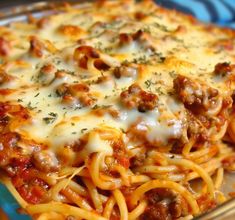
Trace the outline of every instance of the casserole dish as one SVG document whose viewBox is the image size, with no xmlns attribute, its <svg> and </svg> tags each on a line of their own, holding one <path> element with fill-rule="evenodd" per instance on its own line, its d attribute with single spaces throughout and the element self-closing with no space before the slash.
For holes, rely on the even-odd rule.
<svg viewBox="0 0 235 220">
<path fill-rule="evenodd" d="M 180 105 L 180 109 L 182 107 L 182 103 L 186 106 L 191 105 L 193 101 L 187 99 L 189 94 L 186 94 L 186 97 L 183 94 L 188 92 L 188 90 L 181 90 L 185 86 L 181 83 L 189 81 L 191 86 L 192 84 L 199 87 L 197 89 L 200 90 L 206 96 L 208 92 L 209 94 L 205 99 L 212 99 L 211 103 L 207 104 L 204 106 L 205 101 L 203 97 L 203 101 L 198 101 L 199 104 L 203 103 L 203 109 L 209 106 L 213 109 L 207 109 L 213 116 L 210 120 L 214 119 L 214 114 L 218 115 L 215 112 L 220 112 L 218 114 L 223 112 L 223 116 L 228 114 L 227 112 L 225 113 L 223 111 L 228 111 L 224 108 L 233 104 L 227 97 L 220 94 L 218 96 L 218 91 L 207 87 L 208 85 L 205 85 L 199 81 L 195 83 L 192 78 L 185 78 L 185 76 L 178 74 L 178 72 L 182 72 L 186 70 L 179 69 L 183 66 L 183 69 L 185 67 L 193 69 L 193 64 L 184 61 L 184 59 L 178 60 L 175 57 L 168 54 L 168 57 L 163 55 L 157 51 L 162 49 L 160 47 L 157 49 L 154 47 L 156 44 L 150 44 L 157 39 L 151 39 L 151 37 L 148 34 L 151 35 L 151 28 L 144 26 L 144 29 L 138 30 L 133 34 L 128 33 L 128 29 L 126 33 L 120 33 L 119 40 L 120 42 L 118 43 L 119 49 L 118 56 L 123 56 L 122 53 L 125 53 L 129 49 L 124 47 L 127 44 L 143 43 L 139 50 L 141 51 L 144 48 L 144 53 L 150 53 L 150 56 L 157 56 L 157 62 L 155 58 L 154 63 L 155 61 L 158 63 L 156 65 L 159 65 L 161 69 L 161 64 L 167 65 L 168 68 L 173 68 L 173 71 L 170 71 L 169 75 L 174 79 L 174 89 L 175 94 L 179 94 L 178 98 L 182 102 Z M 214 190 L 212 188 L 210 192 L 210 187 L 211 187 L 210 181 L 212 180 L 208 179 L 208 176 L 205 176 L 207 172 L 203 172 L 203 170 L 194 165 L 189 161 L 181 157 L 177 156 L 178 152 L 173 150 L 168 152 L 169 154 L 164 153 L 165 159 L 167 161 L 167 168 L 163 168 L 169 171 L 171 174 L 174 173 L 174 175 L 170 176 L 171 180 L 164 180 L 165 177 L 161 172 L 164 173 L 165 171 L 160 171 L 160 174 L 152 174 L 153 171 L 150 170 L 154 169 L 158 169 L 157 165 L 156 167 L 150 167 L 147 161 L 144 168 L 139 168 L 134 166 L 139 166 L 137 165 L 141 156 L 139 154 L 137 159 L 132 154 L 136 153 L 134 149 L 135 147 L 130 147 L 131 152 L 128 153 L 128 158 L 126 158 L 122 151 L 121 159 L 119 154 L 121 150 L 118 150 L 118 153 L 115 154 L 115 161 L 118 161 L 116 167 L 121 176 L 124 176 L 122 180 L 125 187 L 129 186 L 130 183 L 124 181 L 126 180 L 125 175 L 122 172 L 124 167 L 126 169 L 128 166 L 133 166 L 132 172 L 136 172 L 136 174 L 144 174 L 137 177 L 135 177 L 137 179 L 139 178 L 148 179 L 148 181 L 145 180 L 143 182 L 147 182 L 135 190 L 136 190 L 132 199 L 130 198 L 130 207 L 137 205 L 137 203 L 142 197 L 137 194 L 144 190 L 146 186 L 148 188 L 151 188 L 151 183 L 149 187 L 148 181 L 153 181 L 151 182 L 153 185 L 160 185 L 160 188 L 163 188 L 168 185 L 170 189 L 172 187 L 174 190 L 182 192 L 183 197 L 186 197 L 183 199 L 182 198 L 180 200 L 183 203 L 184 199 L 188 200 L 195 215 L 199 213 L 197 206 L 195 206 L 195 202 L 191 201 L 192 198 L 186 193 L 186 195 L 184 194 L 185 191 L 181 190 L 177 180 L 175 182 L 172 179 L 176 178 L 186 178 L 185 175 L 191 180 L 189 177 L 190 176 L 198 176 L 194 173 L 199 173 L 204 179 L 208 186 L 207 189 L 204 189 L 204 191 L 208 190 L 208 192 L 204 194 L 213 194 Z M 149 118 L 142 117 L 145 112 L 155 111 L 158 105 L 156 104 L 158 99 L 161 99 L 160 97 L 161 95 L 167 95 L 161 90 L 163 86 L 157 87 L 155 86 L 159 82 L 155 81 L 151 81 L 152 78 L 146 80 L 143 83 L 145 87 L 146 91 L 141 89 L 142 88 L 135 84 L 129 86 L 128 90 L 127 88 L 122 88 L 122 92 L 120 93 L 121 103 L 126 108 L 123 112 L 131 115 L 134 112 L 137 115 L 133 116 L 134 118 L 140 118 L 142 120 L 142 118 L 152 136 L 145 136 L 137 131 L 134 137 L 138 137 L 138 135 L 143 135 L 143 137 L 148 143 L 154 145 L 165 145 L 165 137 L 173 139 L 173 144 L 171 145 L 172 150 L 174 148 L 174 139 L 178 139 L 181 134 L 179 134 L 177 132 L 184 129 L 180 121 L 179 123 L 177 121 L 178 118 L 175 118 L 175 116 L 169 120 L 173 123 L 166 126 L 165 124 L 161 125 L 161 129 L 157 131 L 153 129 L 158 128 L 158 124 L 151 125 L 152 122 L 148 122 Z M 88 61 L 90 58 L 93 63 L 91 68 L 95 73 L 97 73 L 97 69 L 102 72 L 102 74 L 108 69 L 109 70 L 112 69 L 115 72 L 113 73 L 116 79 L 115 80 L 118 80 L 126 74 L 128 75 L 127 78 L 130 77 L 128 74 L 131 74 L 130 71 L 134 74 L 136 67 L 138 71 L 142 71 L 135 66 L 141 65 L 149 65 L 148 61 L 145 56 L 134 58 L 131 65 L 128 61 L 124 62 L 125 60 L 121 64 L 116 59 L 112 59 L 112 56 L 107 56 L 103 52 L 110 54 L 109 55 L 113 53 L 110 53 L 112 51 L 112 48 L 107 47 L 102 49 L 102 43 L 98 43 L 96 42 L 95 47 L 97 48 L 95 50 L 91 48 L 90 43 L 85 43 L 82 40 L 84 39 L 80 39 L 79 43 L 80 46 L 74 50 L 73 59 L 78 63 L 79 69 L 89 69 Z M 81 134 L 85 133 L 84 138 L 85 145 L 87 149 L 79 153 L 84 154 L 87 157 L 87 150 L 89 153 L 96 156 L 91 156 L 91 161 L 86 162 L 88 164 L 88 168 L 84 164 L 81 167 L 76 167 L 76 170 L 69 174 L 71 178 L 65 179 L 70 182 L 72 178 L 76 179 L 75 176 L 82 173 L 82 180 L 85 179 L 82 186 L 86 186 L 90 194 L 91 183 L 89 182 L 91 180 L 86 176 L 86 172 L 82 172 L 83 169 L 87 169 L 90 173 L 93 182 L 96 182 L 96 176 L 93 176 L 96 171 L 97 166 L 94 165 L 97 161 L 101 161 L 102 156 L 100 156 L 103 151 L 108 154 L 113 153 L 113 149 L 111 149 L 109 145 L 111 141 L 108 139 L 104 141 L 102 138 L 99 137 L 100 134 L 100 130 L 95 128 L 91 133 L 88 134 L 86 136 L 87 128 L 81 128 Z M 0 25 L 7 25 L 9 23 L 16 22 L 16 25 L 18 21 L 23 21 L 29 18 L 29 20 L 32 20 L 32 23 L 34 22 L 34 18 L 38 19 L 45 16 L 57 14 L 60 10 L 63 11 L 64 7 L 59 3 L 57 1 L 53 3 L 39 2 L 39 3 L 34 3 L 30 5 L 4 10 L 4 15 L 2 15 Z M 78 100 L 75 101 L 79 101 L 79 106 L 76 105 L 78 109 L 83 108 L 80 105 L 82 103 L 83 107 L 92 106 L 92 111 L 96 112 L 96 114 L 102 114 L 99 112 L 97 113 L 97 108 L 99 110 L 101 107 L 98 104 L 93 104 L 95 102 L 97 97 L 95 98 L 89 93 L 89 88 L 83 86 L 79 84 L 76 84 L 76 91 L 78 88 L 81 89 L 81 87 L 90 94 L 86 94 L 88 98 L 84 101 L 83 97 L 86 96 L 83 94 L 74 95 L 74 87 L 65 86 L 62 84 L 63 87 L 57 87 L 56 93 L 59 97 L 56 98 L 61 98 L 64 102 L 68 95 L 75 96 Z M 109 203 L 115 203 L 113 198 L 115 198 L 120 209 L 122 209 L 121 202 L 119 201 L 123 201 L 124 196 L 122 196 L 120 190 L 114 191 L 113 194 L 110 198 L 107 198 L 110 195 L 105 193 L 102 190 L 111 190 L 116 187 L 118 188 L 119 185 L 120 184 L 119 177 L 115 172 L 115 175 L 112 174 L 111 170 L 110 173 L 105 174 L 104 179 L 107 179 L 107 181 L 102 181 L 108 185 L 98 184 L 97 180 L 97 185 L 101 190 L 96 191 L 96 193 L 100 193 L 102 199 L 99 200 L 106 204 L 107 200 Z M 208 213 L 202 215 L 197 217 L 196 219 L 213 219 L 225 217 L 225 214 L 229 214 L 230 212 L 233 212 L 234 202 L 233 199 L 225 203 Z M 30 48 L 29 48 L 30 55 L 41 59 L 43 57 L 43 52 L 40 50 L 40 47 L 45 49 L 43 44 L 47 45 L 46 50 L 49 50 L 50 53 L 57 54 L 57 50 L 52 46 L 51 43 L 45 42 L 41 44 L 36 37 L 30 37 Z M 214 140 L 211 143 L 214 143 L 206 145 L 208 149 L 205 146 L 200 149 L 201 151 L 195 153 L 194 148 L 192 152 L 190 152 L 191 148 L 188 151 L 193 155 L 199 155 L 203 151 L 207 152 L 207 154 L 212 157 L 213 160 L 214 152 L 220 151 L 217 149 L 217 146 L 212 145 L 217 141 L 216 135 L 220 135 L 220 129 L 223 130 L 224 127 L 227 128 L 228 125 L 226 124 L 230 122 L 226 117 L 222 119 L 226 122 L 221 122 L 223 124 L 221 127 L 216 127 L 217 133 L 212 135 L 210 138 Z M 154 23 L 154 27 L 165 33 L 171 33 L 174 34 L 174 37 L 170 36 L 166 34 L 164 40 L 168 41 L 169 39 L 181 44 L 183 41 L 177 37 L 178 33 L 188 33 L 185 31 L 185 28 L 179 25 L 175 30 L 174 27 L 168 27 L 158 23 Z M 40 150 L 35 150 L 33 157 L 33 165 L 30 164 L 29 167 L 34 166 L 34 165 L 40 170 L 40 172 L 45 169 L 49 169 L 49 171 L 53 173 L 55 167 L 55 170 L 58 171 L 57 163 L 55 166 L 52 163 L 51 167 L 43 167 L 40 165 L 45 162 L 40 160 L 43 155 L 37 155 L 40 154 Z M 215 65 L 215 69 L 212 74 L 220 74 L 221 68 L 226 67 L 226 71 L 229 69 L 229 75 L 234 70 L 232 69 L 234 67 L 227 62 L 220 63 L 218 65 Z M 52 124 L 58 119 L 58 113 L 49 112 L 47 117 L 43 117 L 42 120 L 46 125 Z M 64 34 L 67 35 L 67 32 L 70 35 L 71 32 L 76 34 L 75 32 L 83 32 L 84 31 L 74 27 L 74 25 L 66 26 L 66 25 L 62 25 L 62 28 L 59 30 Z M 66 195 L 65 198 L 58 198 L 59 201 L 65 201 L 65 204 L 67 200 L 72 200 L 71 192 L 69 190 L 66 191 L 65 189 L 68 183 L 64 181 L 64 188 L 61 188 L 62 191 L 65 191 L 63 194 Z M 144 200 L 137 206 L 138 209 L 133 209 L 130 215 L 137 215 L 136 212 L 143 209 L 142 207 L 146 207 L 146 201 Z M 53 181 L 63 178 L 65 176 L 68 175 L 64 169 L 61 175 L 52 178 L 48 180 L 53 185 L 55 183 Z M 132 97 L 133 93 L 137 91 L 138 93 L 136 98 L 138 100 L 137 103 L 133 103 L 131 105 L 127 99 L 129 96 Z M 35 106 L 38 104 L 33 102 L 34 99 L 28 102 L 27 105 L 28 110 L 33 111 L 38 107 Z M 36 205 L 35 207 L 32 205 L 29 209 L 32 214 L 37 213 L 37 209 L 45 209 L 45 207 Z M 105 149 L 96 147 L 90 143 L 92 141 L 89 138 L 94 140 L 106 146 Z M 226 177 L 230 180 L 225 181 L 224 189 L 228 189 L 228 186 L 232 186 L 231 175 Z M 138 20 L 145 19 L 145 15 L 140 13 L 136 13 L 134 18 Z M 122 23 L 118 20 L 104 31 L 110 31 L 110 28 L 114 28 Z M 29 134 L 26 128 L 19 128 L 20 131 L 23 138 L 25 134 Z M 118 180 L 114 180 L 113 182 L 118 185 L 113 186 L 113 185 L 107 184 L 108 180 L 114 178 L 114 175 Z M 8 188 L 12 187 L 9 184 L 9 180 L 2 176 L 2 181 L 5 185 L 8 185 Z M 62 138 L 57 141 L 58 137 L 56 133 L 56 140 L 53 140 L 53 145 L 61 145 L 57 142 L 64 141 Z M 156 154 L 155 149 L 152 152 L 148 152 L 148 156 L 150 155 L 150 158 L 147 159 L 152 160 L 151 154 L 155 155 L 154 158 L 157 157 L 158 154 Z M 98 78 L 96 83 L 94 83 L 96 87 L 96 84 L 103 83 L 103 79 L 105 82 L 106 78 Z M 120 128 L 121 132 L 125 134 L 128 133 L 130 135 L 132 134 L 132 131 L 125 131 L 125 128 Z M 17 101 L 24 103 L 24 96 L 17 96 Z M 230 133 L 226 134 L 228 136 L 226 141 L 233 142 L 233 139 L 230 136 L 233 136 Z M 18 106 L 8 106 L 8 104 L 4 105 L 6 109 L 16 108 L 17 110 Z M 30 135 L 35 134 L 38 139 L 38 132 L 30 129 Z M 162 136 L 159 139 L 155 139 L 156 133 L 161 133 L 163 131 Z M 205 170 L 209 170 L 208 173 L 212 172 L 210 166 L 208 164 L 204 167 Z M 158 72 L 154 72 L 153 77 L 156 76 L 163 80 L 159 75 L 161 75 Z M 55 64 L 59 66 L 61 61 L 55 60 L 51 61 Z M 52 85 L 54 81 L 51 82 L 48 84 L 43 81 L 42 83 L 43 86 Z M 187 113 L 187 120 L 191 120 L 191 117 L 195 117 L 191 115 L 191 113 Z M 32 203 L 38 203 L 38 201 L 34 202 L 32 198 L 29 199 L 26 195 L 25 197 L 27 201 L 33 201 Z M 59 206 L 57 207 L 58 203 L 55 204 L 51 204 L 57 210 L 63 206 Z M 187 18 L 191 23 L 194 24 L 197 22 L 191 18 Z M 70 70 L 65 73 L 74 76 L 74 72 Z M 89 3 L 82 5 L 82 8 L 89 8 Z M 106 104 L 106 105 L 102 106 L 106 110 L 110 108 L 110 106 Z M 170 133 L 172 131 L 167 128 L 164 131 L 165 127 L 171 127 L 172 125 L 173 134 Z M 231 154 L 231 148 L 225 148 L 225 151 L 228 150 L 228 154 Z M 227 161 L 222 160 L 214 164 L 226 163 Z M 122 70 L 128 67 L 128 72 L 124 74 Z M 64 69 L 60 70 L 60 73 L 57 73 L 58 78 L 60 77 L 60 74 L 63 75 L 62 73 Z M 51 153 L 48 153 L 47 156 L 52 157 L 50 159 L 54 161 L 54 156 L 51 156 Z M 165 13 L 163 9 L 157 9 L 159 13 Z M 36 98 L 40 96 L 38 91 L 33 97 Z M 123 215 L 121 211 L 121 217 L 125 219 L 122 215 L 126 216 L 127 213 L 123 211 Z M 195 172 L 189 173 L 189 176 L 187 176 L 187 172 L 191 169 Z M 71 2 L 74 8 L 79 8 L 81 6 L 73 5 L 73 2 Z M 81 77 L 81 80 L 87 80 L 85 75 Z M 224 143 L 218 143 L 221 144 L 222 151 L 224 150 Z M 112 117 L 115 111 L 113 109 L 110 110 Z M 129 182 L 138 180 L 132 180 L 131 177 L 127 178 Z M 45 66 L 40 66 L 41 67 L 40 71 L 43 72 Z M 222 108 L 222 110 L 217 110 L 217 104 Z M 150 115 L 146 117 L 152 117 L 151 114 L 156 114 L 156 112 L 149 113 Z M 119 138 L 118 134 L 114 132 L 114 133 L 111 132 L 112 135 L 117 135 L 117 138 Z M 196 143 L 198 148 L 201 147 L 201 143 Z M 77 133 L 74 131 L 70 134 L 65 135 L 73 135 Z M 99 210 L 99 202 L 96 205 L 97 207 L 94 207 Z M 150 200 L 150 197 L 156 195 L 153 193 L 147 199 Z M 102 26 L 102 24 L 98 22 L 95 25 Z M 183 46 L 186 51 L 188 48 L 187 45 Z M 233 126 L 230 127 L 231 133 L 233 132 Z M 199 161 L 204 160 L 201 156 L 199 159 L 197 158 Z M 138 127 L 133 127 L 133 130 L 138 130 Z M 224 42 L 222 38 L 222 47 L 224 47 Z M 39 81 L 36 80 L 35 83 L 41 83 L 40 79 Z M 71 126 L 74 126 L 75 122 L 71 122 Z M 146 173 L 151 173 L 151 176 L 145 175 Z M 184 170 L 184 166 L 187 167 L 189 170 Z M 28 16 L 28 13 L 32 14 L 33 17 Z M 230 47 L 231 45 L 227 45 L 227 41 L 225 47 Z M 201 72 L 205 71 L 201 66 Z M 190 107 L 190 110 L 198 116 Z M 130 113 L 128 112 L 130 109 L 134 111 Z M 107 133 L 111 131 L 105 128 Z M 135 158 L 134 162 L 129 158 Z M 87 192 L 83 192 L 82 195 L 86 195 Z M 188 218 L 192 218 L 192 215 L 188 215 Z M 161 194 L 162 192 L 157 191 L 157 194 Z M 206 162 L 212 158 L 205 159 Z M 218 171 L 218 176 L 220 176 L 219 168 Z M 156 16 L 158 20 L 161 16 Z M 220 31 L 215 28 L 215 32 Z M 176 72 L 174 72 L 174 68 L 177 68 Z M 94 218 L 93 214 L 89 218 Z M 228 37 L 231 33 L 228 31 Z M 62 132 L 65 132 L 66 126 Z M 163 194 L 168 193 L 165 190 Z M 136 49 L 134 45 L 132 49 Z M 217 51 L 215 53 L 220 53 L 220 51 Z M 90 85 L 89 83 L 92 84 L 93 82 L 86 83 Z M 24 112 L 23 108 L 20 112 Z M 11 112 L 9 114 L 13 117 L 14 114 L 11 115 Z M 220 119 L 222 116 L 216 117 Z M 169 198 L 165 198 L 167 202 Z M 3 208 L 6 210 L 7 208 L 3 206 Z M 110 36 L 113 33 L 109 32 Z M 197 47 L 194 44 L 192 47 Z M 202 97 L 197 97 L 197 100 Z M 214 133 L 210 130 L 209 133 Z M 201 138 L 203 139 L 204 132 Z M 128 197 L 128 192 L 125 192 Z M 96 200 L 91 195 L 92 199 Z M 177 174 L 182 171 L 180 175 Z M 5 201 L 2 203 L 6 205 Z M 202 201 L 200 205 L 203 206 Z M 10 171 L 6 168 L 7 172 Z M 211 27 L 207 27 L 209 30 Z M 97 38 L 101 36 L 97 35 Z M 86 64 L 83 63 L 86 60 Z M 49 93 L 48 97 L 51 97 Z M 171 197 L 171 194 L 167 196 Z M 204 201 L 206 204 L 208 201 Z M 114 211 L 114 215 L 117 211 Z M 219 91 L 220 87 L 217 88 Z M 65 5 L 65 7 L 70 7 Z M 128 10 L 128 5 L 126 6 Z M 206 92 L 204 93 L 204 88 Z M 16 115 L 20 113 L 15 113 Z M 91 167 L 89 168 L 91 162 Z M 130 165 L 129 163 L 134 163 Z M 78 182 L 81 181 L 80 178 Z M 78 187 L 77 184 L 75 188 Z M 229 191 L 234 191 L 231 189 Z M 24 200 L 22 204 L 24 205 Z M 78 215 L 82 214 L 80 212 Z M 53 9 L 56 7 L 56 10 Z M 56 44 L 56 47 L 59 45 Z M 152 90 L 155 89 L 155 92 Z M 65 90 L 65 93 L 62 92 Z M 3 100 L 6 97 L 2 98 Z M 199 108 L 202 106 L 199 105 Z M 89 180 L 86 180 L 87 177 Z M 161 181 L 158 181 L 159 178 Z M 89 13 L 89 9 L 87 13 Z M 31 29 L 29 28 L 29 32 Z M 96 32 L 96 30 L 92 30 Z M 110 43 L 112 39 L 110 39 Z M 67 43 L 65 42 L 65 46 Z M 83 57 L 81 57 L 81 53 Z M 185 57 L 185 61 L 187 58 Z M 152 65 L 150 61 L 150 65 Z M 170 91 L 168 91 L 168 95 Z M 22 95 L 23 93 L 18 95 Z M 139 100 L 139 96 L 141 99 Z M 137 112 L 135 108 L 137 108 Z M 200 114 L 204 114 L 200 112 Z M 207 114 L 205 117 L 209 115 Z M 222 136 L 224 136 L 224 132 Z M 37 163 L 39 159 L 39 163 Z M 162 163 L 158 161 L 158 163 Z M 121 169 L 119 165 L 121 165 Z M 53 210 L 53 214 L 55 214 Z M 147 218 L 149 214 L 147 214 Z M 67 9 L 70 10 L 71 8 Z M 70 167 L 74 168 L 73 166 Z M 175 48 L 172 49 L 175 50 Z M 60 135 L 63 136 L 63 134 Z M 79 155 L 76 156 L 79 157 Z M 131 174 L 128 173 L 131 176 Z M 194 179 L 194 177 L 191 178 Z M 220 177 L 217 178 L 220 179 Z M 89 202 L 86 201 L 89 204 Z"/>
</svg>

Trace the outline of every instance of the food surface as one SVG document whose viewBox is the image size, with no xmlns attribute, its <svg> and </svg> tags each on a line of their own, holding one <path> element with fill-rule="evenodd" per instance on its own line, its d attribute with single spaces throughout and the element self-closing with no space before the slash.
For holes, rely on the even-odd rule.
<svg viewBox="0 0 235 220">
<path fill-rule="evenodd" d="M 37 219 L 71 219 L 152 220 L 190 219 L 217 206 L 229 198 L 220 191 L 224 172 L 235 170 L 235 155 L 233 145 L 235 141 L 235 118 L 233 102 L 235 83 L 235 35 L 234 31 L 200 23 L 194 18 L 175 11 L 164 9 L 147 0 L 139 2 L 124 1 L 98 1 L 81 5 L 66 5 L 54 9 L 54 13 L 46 17 L 36 18 L 29 16 L 29 22 L 13 22 L 0 28 L 0 178 L 21 205 L 21 211 Z"/>
</svg>

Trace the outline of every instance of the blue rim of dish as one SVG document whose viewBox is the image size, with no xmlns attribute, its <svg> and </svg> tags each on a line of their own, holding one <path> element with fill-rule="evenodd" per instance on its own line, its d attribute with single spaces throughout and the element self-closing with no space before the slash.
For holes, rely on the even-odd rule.
<svg viewBox="0 0 235 220">
<path fill-rule="evenodd" d="M 10 220 L 30 220 L 30 217 L 27 216 L 22 214 L 17 213 L 17 208 L 18 210 L 19 206 L 17 202 L 7 189 L 5 186 L 0 183 L 0 206 L 4 211 L 7 215 L 9 219 Z"/>
</svg>

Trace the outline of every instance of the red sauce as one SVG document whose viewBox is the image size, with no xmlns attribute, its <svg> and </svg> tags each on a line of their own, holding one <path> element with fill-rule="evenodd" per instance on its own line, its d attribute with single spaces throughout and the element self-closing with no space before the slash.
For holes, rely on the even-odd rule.
<svg viewBox="0 0 235 220">
<path fill-rule="evenodd" d="M 48 185 L 42 180 L 36 177 L 37 175 L 37 171 L 32 168 L 30 169 L 24 169 L 18 172 L 18 174 L 12 178 L 12 182 L 21 196 L 28 202 L 32 204 L 35 204 L 40 202 L 44 199 L 47 192 Z"/>
</svg>

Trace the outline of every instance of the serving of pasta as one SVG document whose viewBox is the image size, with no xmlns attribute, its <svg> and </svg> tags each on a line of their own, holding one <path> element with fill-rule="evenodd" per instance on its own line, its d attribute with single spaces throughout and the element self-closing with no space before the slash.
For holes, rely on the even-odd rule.
<svg viewBox="0 0 235 220">
<path fill-rule="evenodd" d="M 20 212 L 39 220 L 112 219 L 168 220 L 175 219 L 188 220 L 209 210 L 226 201 L 229 197 L 220 191 L 225 171 L 232 172 L 235 168 L 235 154 L 233 146 L 235 142 L 235 116 L 233 103 L 235 83 L 235 31 L 201 23 L 192 17 L 173 10 L 165 9 L 148 0 L 137 2 L 129 0 L 99 1 L 77 5 L 66 4 L 62 7 L 56 7 L 50 15 L 38 18 L 29 15 L 28 22 L 15 21 L 0 28 L 0 180 L 5 185 L 21 206 Z"/>
</svg>

